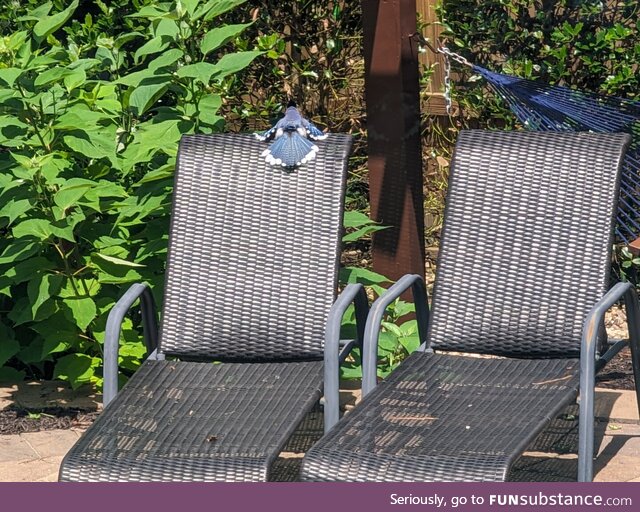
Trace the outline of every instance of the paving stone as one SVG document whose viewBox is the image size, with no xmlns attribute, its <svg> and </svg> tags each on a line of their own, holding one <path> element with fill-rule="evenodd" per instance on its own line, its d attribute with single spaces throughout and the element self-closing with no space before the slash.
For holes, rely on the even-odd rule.
<svg viewBox="0 0 640 512">
<path fill-rule="evenodd" d="M 66 430 L 56 430 L 28 433 L 24 433 L 20 435 L 21 439 L 30 445 L 37 454 L 39 458 L 46 458 L 60 456 L 64 456 L 67 452 L 79 438 L 79 432 L 73 428 Z"/>
<path fill-rule="evenodd" d="M 18 463 L 0 463 L 0 482 L 57 482 L 59 467 L 63 457 L 59 456 L 45 459 L 40 459 Z"/>
<path fill-rule="evenodd" d="M 17 463 L 39 458 L 38 453 L 26 442 L 18 435 L 0 435 L 0 463 L 8 463 L 19 464 Z"/>
<path fill-rule="evenodd" d="M 639 421 L 639 413 L 636 399 L 635 392 L 622 390 L 614 390 L 599 388 L 596 391 L 595 412 L 596 418 L 611 419 L 612 421 L 631 422 L 635 422 Z"/>
</svg>

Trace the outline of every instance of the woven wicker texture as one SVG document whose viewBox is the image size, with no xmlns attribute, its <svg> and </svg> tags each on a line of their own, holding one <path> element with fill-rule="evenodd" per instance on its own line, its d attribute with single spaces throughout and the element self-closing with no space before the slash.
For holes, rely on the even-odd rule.
<svg viewBox="0 0 640 512">
<path fill-rule="evenodd" d="M 271 465 L 306 412 L 314 406 L 321 394 L 324 325 L 335 296 L 347 159 L 351 141 L 350 136 L 332 135 L 319 144 L 319 154 L 312 163 L 290 171 L 268 166 L 260 155 L 266 146 L 250 135 L 185 136 L 181 143 L 176 174 L 160 348 L 168 354 L 183 357 L 183 361 L 146 361 L 64 459 L 59 478 L 71 481 L 264 481 L 270 476 Z M 222 364 L 187 361 L 193 358 L 226 361 Z"/>
<path fill-rule="evenodd" d="M 475 131 L 461 133 L 454 158 L 428 339 L 440 353 L 414 353 L 306 455 L 301 473 L 305 480 L 388 481 L 505 481 L 512 465 L 543 428 L 576 397 L 579 384 L 579 354 L 581 327 L 588 310 L 600 299 L 608 283 L 611 243 L 620 164 L 627 137 L 618 135 L 489 132 Z M 486 353 L 482 358 L 446 353 L 450 351 Z M 507 359 L 486 354 L 521 356 Z"/>
<path fill-rule="evenodd" d="M 268 478 L 269 467 L 297 425 L 321 394 L 322 362 L 246 364 L 228 363 L 223 364 L 165 361 L 147 361 L 130 380 L 128 384 L 66 456 L 60 475 L 62 481 L 262 481 Z"/>
<path fill-rule="evenodd" d="M 332 135 L 318 143 L 319 153 L 313 161 L 292 171 L 268 165 L 259 154 L 268 146 L 251 135 L 223 134 L 185 136 L 181 143 L 177 166 L 160 347 L 166 353 L 195 358 L 213 358 L 226 361 L 267 360 L 291 360 L 321 357 L 325 323 L 336 289 L 347 156 L 352 142 L 348 135 Z"/>
<path fill-rule="evenodd" d="M 433 346 L 439 349 L 523 357 L 576 357 L 579 352 L 582 325 L 587 312 L 608 288 L 613 226 L 623 134 L 501 132 L 473 131 L 461 132 L 452 164 L 444 227 L 434 291 L 429 338 Z"/>
<path fill-rule="evenodd" d="M 579 362 L 575 360 L 546 359 L 536 360 L 467 357 L 456 355 L 415 353 L 406 360 L 333 430 L 307 453 L 303 465 L 303 475 L 306 480 L 383 481 L 503 481 L 514 459 L 536 435 L 544 425 L 566 406 L 577 395 Z"/>
</svg>

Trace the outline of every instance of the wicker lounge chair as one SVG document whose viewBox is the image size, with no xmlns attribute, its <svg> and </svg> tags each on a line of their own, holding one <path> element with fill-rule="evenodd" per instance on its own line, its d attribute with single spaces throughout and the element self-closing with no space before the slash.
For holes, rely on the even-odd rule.
<svg viewBox="0 0 640 512">
<path fill-rule="evenodd" d="M 305 166 L 292 170 L 267 166 L 260 154 L 266 146 L 250 135 L 227 134 L 185 136 L 181 142 L 176 173 L 163 310 L 159 337 L 156 332 L 156 317 L 148 287 L 136 283 L 115 306 L 109 317 L 105 347 L 105 409 L 65 458 L 60 471 L 61 481 L 267 481 L 274 461 L 294 429 L 321 396 L 324 382 L 325 412 L 328 427 L 338 419 L 339 326 L 344 310 L 355 300 L 362 335 L 367 312 L 366 296 L 361 286 L 348 286 L 335 302 L 347 158 L 352 140 L 347 135 L 331 135 L 321 143 L 317 158 Z M 117 394 L 117 349 L 122 318 L 139 296 L 141 300 L 146 340 L 151 355 Z"/>
<path fill-rule="evenodd" d="M 592 480 L 594 441 L 594 375 L 623 345 L 617 344 L 601 356 L 606 343 L 601 328 L 604 311 L 624 295 L 629 319 L 636 383 L 638 387 L 640 347 L 637 297 L 629 283 L 617 283 L 608 293 L 612 238 L 620 166 L 629 137 L 619 134 L 491 132 L 479 131 L 461 132 L 453 161 L 431 313 L 427 309 L 422 281 L 418 276 L 404 276 L 372 305 L 365 332 L 363 401 L 306 454 L 301 471 L 304 480 L 387 481 L 500 481 L 508 479 L 510 468 L 545 425 L 580 395 L 578 480 Z M 385 308 L 408 287 L 413 287 L 421 325 L 429 314 L 427 343 L 377 386 L 375 372 L 377 338 Z"/>
</svg>

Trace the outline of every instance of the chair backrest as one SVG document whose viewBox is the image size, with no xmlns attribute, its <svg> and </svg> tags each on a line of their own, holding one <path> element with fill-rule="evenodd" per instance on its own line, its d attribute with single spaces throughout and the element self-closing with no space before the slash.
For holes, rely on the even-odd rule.
<svg viewBox="0 0 640 512">
<path fill-rule="evenodd" d="M 506 132 L 471 130 L 460 133 L 452 163 L 428 337 L 436 349 L 520 357 L 576 357 L 580 350 L 581 331 L 586 314 L 608 289 L 613 229 L 621 163 L 629 138 L 621 134 Z"/>
<path fill-rule="evenodd" d="M 293 170 L 268 165 L 261 154 L 268 145 L 249 134 L 185 135 L 180 144 L 175 179 L 171 227 L 159 347 L 165 353 L 191 358 L 227 361 L 298 360 L 322 358 L 324 325 L 336 293 L 341 236 L 347 159 L 351 144 L 351 136 L 333 134 L 317 145 L 321 148 L 313 161 Z"/>
</svg>

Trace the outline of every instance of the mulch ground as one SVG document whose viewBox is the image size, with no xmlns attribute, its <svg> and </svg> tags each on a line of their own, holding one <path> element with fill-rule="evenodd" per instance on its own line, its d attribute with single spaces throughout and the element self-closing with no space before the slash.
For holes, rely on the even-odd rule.
<svg viewBox="0 0 640 512">
<path fill-rule="evenodd" d="M 87 411 L 62 408 L 47 408 L 36 410 L 25 410 L 11 407 L 0 411 L 0 435 L 5 435 L 18 434 L 48 430 L 76 428 L 86 428 L 93 422 L 98 413 L 94 411 Z"/>
<path fill-rule="evenodd" d="M 635 390 L 632 364 L 630 354 L 630 349 L 625 347 L 608 363 L 602 371 L 597 374 L 596 379 L 596 386 L 610 389 Z"/>
</svg>

